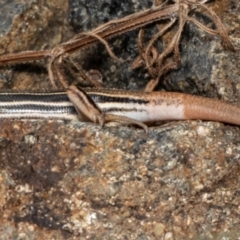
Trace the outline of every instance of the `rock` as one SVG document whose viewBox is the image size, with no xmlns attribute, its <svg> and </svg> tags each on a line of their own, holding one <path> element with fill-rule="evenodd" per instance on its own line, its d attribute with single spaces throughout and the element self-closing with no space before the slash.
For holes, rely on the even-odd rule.
<svg viewBox="0 0 240 240">
<path fill-rule="evenodd" d="M 97 125 L 90 123 L 44 120 L 0 120 L 0 127 L 0 204 L 2 211 L 0 234 L 4 239 L 16 237 L 27 239 L 75 239 L 79 238 L 114 239 L 154 239 L 158 237 L 164 239 L 208 239 L 227 238 L 236 239 L 239 235 L 239 193 L 240 127 L 215 122 L 191 121 L 183 121 L 173 122 L 160 126 L 151 127 L 147 135 L 143 130 L 130 127 L 105 126 L 102 130 Z M 239 103 L 238 82 L 238 54 L 227 51 L 220 46 L 221 41 L 218 37 L 214 37 L 191 25 L 184 30 L 181 43 L 182 67 L 177 71 L 172 72 L 165 77 L 160 87 L 169 90 L 176 90 L 211 97 L 220 97 L 227 101 Z M 14 1 L 10 4 L 1 5 L 8 23 L 2 24 L 0 43 L 2 53 L 36 49 L 48 48 L 67 40 L 73 33 L 67 20 L 68 7 L 66 2 L 42 1 L 22 1 L 12 16 L 6 9 L 12 9 L 20 1 Z M 106 53 L 99 55 L 101 49 L 105 51 L 100 43 L 90 49 L 86 49 L 81 58 L 86 58 L 85 69 L 95 69 L 99 59 L 109 58 L 97 69 L 102 71 L 105 85 L 123 88 L 142 88 L 149 78 L 145 77 L 143 81 L 135 76 L 144 76 L 144 69 L 130 73 L 129 62 L 124 65 L 114 63 Z M 13 82 L 2 81 L 2 88 L 27 89 L 49 89 L 50 85 L 44 65 L 40 68 L 29 64 L 25 67 L 17 67 L 13 69 Z M 238 13 L 240 6 L 237 0 L 231 1 L 214 2 L 209 4 L 231 29 L 231 35 L 237 39 L 239 23 Z M 121 57 L 127 54 L 127 49 L 131 49 L 131 57 L 137 54 L 135 42 L 136 32 L 130 38 L 131 46 L 123 46 L 115 53 Z M 129 14 L 133 10 L 138 9 L 133 0 L 129 6 L 125 1 L 117 13 Z M 116 49 L 123 43 L 125 35 L 110 41 Z M 199 13 L 195 17 L 200 17 L 203 22 L 211 26 L 210 19 Z M 94 19 L 104 19 L 102 11 Z M 97 3 L 92 10 L 97 15 Z M 104 9 L 111 9 L 107 1 Z M 104 69 L 117 69 L 112 73 Z M 106 13 L 108 19 L 115 16 Z M 11 36 L 18 36 L 18 42 Z M 77 6 L 70 1 L 69 6 Z M 123 74 L 117 79 L 120 70 Z M 73 12 L 68 18 L 74 17 Z M 82 26 L 86 31 L 88 26 Z M 240 40 L 234 39 L 235 44 Z M 77 21 L 71 20 L 72 24 Z"/>
</svg>

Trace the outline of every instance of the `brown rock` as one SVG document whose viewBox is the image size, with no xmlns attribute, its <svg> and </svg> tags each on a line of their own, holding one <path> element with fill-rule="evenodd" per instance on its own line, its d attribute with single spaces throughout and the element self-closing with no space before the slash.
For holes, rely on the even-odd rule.
<svg viewBox="0 0 240 240">
<path fill-rule="evenodd" d="M 160 239 L 213 239 L 222 238 L 237 239 L 239 235 L 239 193 L 240 127 L 219 123 L 196 121 L 180 121 L 157 127 L 152 127 L 148 134 L 139 129 L 123 127 L 105 127 L 101 129 L 93 124 L 61 121 L 25 120 L 0 120 L 0 205 L 2 210 L 0 231 L 3 239 L 16 237 L 24 239 L 75 239 L 79 238 L 102 239 Z M 185 30 L 189 35 L 189 43 L 187 35 L 182 38 L 182 69 L 167 75 L 163 84 L 164 88 L 214 97 L 220 96 L 224 99 L 234 102 L 239 102 L 238 84 L 238 53 L 231 53 L 221 48 L 219 38 L 210 36 L 193 26 Z M 33 49 L 36 42 L 36 49 L 41 49 L 45 43 L 50 46 L 60 43 L 66 30 L 68 36 L 66 18 L 67 10 L 65 2 L 39 1 L 26 2 L 21 14 L 17 13 L 8 21 L 12 24 L 5 28 L 5 34 L 0 40 L 1 50 L 5 45 L 8 52 Z M 17 68 L 15 72 L 12 87 L 16 89 L 50 87 L 46 72 L 26 69 L 22 70 Z M 240 5 L 237 0 L 230 2 L 225 0 L 220 2 L 216 1 L 212 5 L 224 22 L 227 15 L 226 25 L 231 27 L 231 36 L 238 37 L 239 18 L 237 16 Z M 141 84 L 137 78 L 119 84 L 119 86 L 134 86 Z M 59 23 L 63 23 L 61 29 L 52 28 L 50 23 Z M 110 75 L 106 72 L 106 83 L 109 83 Z M 12 36 L 18 36 L 21 41 L 16 42 Z M 30 25 L 23 32 L 24 22 Z M 26 81 L 23 85 L 17 83 L 20 79 Z M 27 81 L 24 72 L 30 77 Z M 51 33 L 51 37 L 45 37 Z"/>
</svg>

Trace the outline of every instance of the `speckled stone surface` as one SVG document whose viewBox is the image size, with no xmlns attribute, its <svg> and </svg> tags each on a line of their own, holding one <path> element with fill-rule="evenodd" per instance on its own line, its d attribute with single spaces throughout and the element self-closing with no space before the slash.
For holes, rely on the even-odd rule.
<svg viewBox="0 0 240 240">
<path fill-rule="evenodd" d="M 159 127 L 152 127 L 147 135 L 143 130 L 127 127 L 113 127 L 107 126 L 101 129 L 94 124 L 62 121 L 21 120 L 0 120 L 0 204 L 1 208 L 0 225 L 0 239 L 160 239 L 238 239 L 240 235 L 239 205 L 240 201 L 239 185 L 240 177 L 240 127 L 215 122 L 187 121 L 172 122 Z M 240 102 L 239 87 L 239 53 L 228 52 L 222 47 L 219 38 L 210 36 L 190 24 L 185 30 L 182 40 L 182 68 L 166 76 L 160 87 L 169 90 L 174 90 L 211 97 L 217 97 L 236 103 Z M 1 6 L 7 9 L 14 4 L 24 4 L 11 20 L 11 14 L 7 21 L 11 24 L 0 31 L 6 33 L 0 40 L 0 52 L 20 51 L 34 48 L 34 42 L 38 43 L 35 49 L 43 49 L 64 41 L 66 37 L 73 34 L 74 22 L 73 18 L 78 11 L 76 3 L 71 2 L 39 1 L 22 1 L 0 2 Z M 50 88 L 46 72 L 43 67 L 29 65 L 12 68 L 13 79 L 7 80 L 2 77 L 0 81 L 2 88 L 27 89 L 42 89 Z M 110 84 L 111 71 L 116 75 L 121 70 L 120 65 L 107 58 L 109 68 L 117 71 L 107 70 L 107 64 L 100 65 L 98 70 L 102 71 L 106 85 L 129 88 L 142 87 L 144 82 L 148 80 L 143 71 L 131 73 L 130 68 L 126 68 L 119 76 L 119 86 L 116 76 Z M 240 6 L 238 0 L 230 1 L 225 0 L 220 2 L 216 1 L 209 4 L 219 14 L 234 40 L 235 44 L 239 46 L 240 22 L 238 14 Z M 19 43 L 10 39 L 22 23 L 13 19 L 28 19 L 29 12 L 36 9 L 45 9 L 49 18 L 41 18 L 29 22 L 30 27 L 26 29 L 19 48 Z M 85 59 L 84 65 L 87 69 L 96 68 L 103 46 L 97 45 L 84 53 L 80 58 Z M 133 0 L 129 10 L 127 1 L 122 4 L 123 9 L 115 12 L 130 14 L 130 10 L 138 10 Z M 118 44 L 125 46 L 121 37 L 111 42 L 117 50 Z M 146 77 L 143 82 L 136 78 L 124 78 L 135 74 Z M 126 49 L 137 49 L 134 45 L 126 48 L 120 47 L 124 55 Z M 42 20 L 43 31 L 33 31 L 30 29 L 38 29 Z M 104 9 L 112 9 L 107 2 Z M 115 14 L 105 14 L 108 19 Z M 48 38 L 41 39 L 44 34 L 48 34 Z M 102 13 L 98 16 L 93 19 L 101 19 Z M 39 15 L 39 11 L 32 12 Z M 103 56 L 109 58 L 105 52 Z"/>
<path fill-rule="evenodd" d="M 175 238 L 179 239 L 203 234 L 207 237 L 214 236 L 213 232 L 218 232 L 227 229 L 238 231 L 238 218 L 239 214 L 238 205 L 240 197 L 238 193 L 240 141 L 239 137 L 240 131 L 237 127 L 229 127 L 219 123 L 183 122 L 178 122 L 158 128 L 152 128 L 148 134 L 142 131 L 123 127 L 105 128 L 101 130 L 93 124 L 71 123 L 60 121 L 6 121 L 0 121 L 1 195 L 1 206 L 3 213 L 1 223 L 1 233 L 12 235 L 21 234 L 29 239 L 39 239 L 41 235 L 48 239 L 53 239 L 82 236 L 92 239 L 113 239 L 127 237 L 137 239 L 140 235 L 142 239 L 154 238 L 172 235 L 171 239 Z"/>
</svg>

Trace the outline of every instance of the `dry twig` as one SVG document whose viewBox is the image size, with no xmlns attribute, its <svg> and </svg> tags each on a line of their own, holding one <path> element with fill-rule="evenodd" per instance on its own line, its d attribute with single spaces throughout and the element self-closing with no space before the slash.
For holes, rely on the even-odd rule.
<svg viewBox="0 0 240 240">
<path fill-rule="evenodd" d="M 121 19 L 114 20 L 100 26 L 89 32 L 77 34 L 73 38 L 66 42 L 61 44 L 53 49 L 40 51 L 28 51 L 19 53 L 0 56 L 0 65 L 18 63 L 43 59 L 48 59 L 48 67 L 49 77 L 52 85 L 56 88 L 58 81 L 64 88 L 68 88 L 68 84 L 61 68 L 67 68 L 70 72 L 74 73 L 72 66 L 77 69 L 80 75 L 92 83 L 95 87 L 102 87 L 102 85 L 97 81 L 88 77 L 77 63 L 71 61 L 72 67 L 68 63 L 68 56 L 75 52 L 99 42 L 104 44 L 109 54 L 113 59 L 117 59 L 106 40 L 113 37 L 135 29 L 143 27 L 151 23 L 163 20 L 170 20 L 150 41 L 145 48 L 142 40 L 143 30 L 140 31 L 138 44 L 139 48 L 140 56 L 138 60 L 145 64 L 152 78 L 144 91 L 152 91 L 158 83 L 161 77 L 169 71 L 180 66 L 181 60 L 179 46 L 182 32 L 186 22 L 192 22 L 205 31 L 211 34 L 220 36 L 228 49 L 233 50 L 235 49 L 223 25 L 217 15 L 209 8 L 204 4 L 209 0 L 197 0 L 193 1 L 187 0 L 175 0 L 175 4 L 168 4 L 168 0 L 160 6 L 145 10 L 128 16 Z M 189 16 L 189 12 L 197 8 L 202 9 L 208 12 L 216 26 L 217 30 L 210 29 L 201 23 Z M 158 53 L 157 49 L 154 45 L 158 39 L 163 37 L 166 32 L 170 31 L 178 21 L 178 27 L 176 33 L 168 45 L 162 53 Z M 57 75 L 58 80 L 56 83 L 55 75 Z M 170 57 L 171 61 L 168 59 Z"/>
</svg>

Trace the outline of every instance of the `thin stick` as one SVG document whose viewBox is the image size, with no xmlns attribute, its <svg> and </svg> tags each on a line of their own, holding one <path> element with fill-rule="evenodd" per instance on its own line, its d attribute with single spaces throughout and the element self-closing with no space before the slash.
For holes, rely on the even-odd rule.
<svg viewBox="0 0 240 240">
<path fill-rule="evenodd" d="M 26 62 L 27 61 L 33 61 L 41 59 L 48 59 L 48 69 L 50 80 L 53 86 L 57 87 L 54 80 L 54 71 L 60 72 L 59 70 L 63 60 L 73 53 L 96 43 L 99 41 L 103 43 L 111 57 L 116 58 L 109 45 L 105 39 L 111 38 L 118 35 L 143 27 L 151 23 L 162 20 L 173 20 L 161 31 L 152 39 L 147 47 L 146 51 L 144 51 L 142 42 L 139 45 L 141 54 L 146 63 L 146 65 L 155 82 L 156 83 L 148 84 L 155 87 L 161 76 L 171 69 L 177 68 L 180 64 L 180 57 L 179 44 L 184 25 L 187 21 L 191 21 L 205 31 L 211 34 L 218 34 L 223 40 L 228 49 L 235 50 L 234 46 L 231 41 L 219 18 L 214 12 L 204 5 L 208 0 L 203 0 L 200 2 L 196 3 L 186 0 L 175 0 L 175 3 L 168 6 L 163 5 L 132 14 L 121 19 L 114 20 L 100 26 L 89 32 L 75 35 L 74 37 L 66 42 L 61 44 L 53 49 L 36 51 L 28 51 L 0 56 L 0 65 Z M 177 31 L 167 48 L 157 57 L 157 51 L 153 46 L 154 42 L 166 32 L 175 23 L 177 18 L 179 18 L 179 26 Z M 216 31 L 208 28 L 194 19 L 188 16 L 189 11 L 197 7 L 201 7 L 209 13 L 218 30 Z M 62 74 L 56 73 L 60 77 L 59 82 L 65 87 L 68 85 Z M 173 62 L 168 63 L 164 66 L 164 62 L 169 55 L 173 54 Z M 76 65 L 75 66 L 81 74 L 84 72 Z M 155 56 L 151 57 L 150 51 Z M 59 63 L 59 67 L 55 66 Z M 88 80 L 93 83 L 95 81 Z M 89 78 L 85 75 L 86 78 Z"/>
<path fill-rule="evenodd" d="M 120 35 L 126 32 L 131 31 L 149 24 L 163 19 L 167 19 L 177 15 L 178 9 L 178 4 L 174 4 L 164 8 L 160 7 L 156 7 L 137 13 L 132 14 L 126 17 L 125 20 L 113 20 L 106 24 L 102 28 L 101 26 L 87 34 L 79 34 L 66 42 L 61 44 L 55 48 L 47 50 L 39 51 L 28 51 L 17 53 L 4 55 L 0 56 L 0 65 L 4 65 L 8 64 L 19 63 L 38 60 L 48 58 L 56 58 L 64 54 L 71 54 L 86 47 L 88 47 L 94 44 L 100 40 L 96 36 L 102 39 L 111 38 L 115 36 Z M 93 33 L 95 36 L 91 36 Z"/>
</svg>

